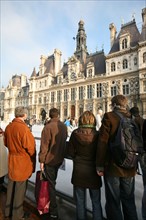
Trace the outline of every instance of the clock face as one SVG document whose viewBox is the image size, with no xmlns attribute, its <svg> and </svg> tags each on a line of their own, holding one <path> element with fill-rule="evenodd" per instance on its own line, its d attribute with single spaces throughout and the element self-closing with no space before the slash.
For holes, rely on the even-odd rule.
<svg viewBox="0 0 146 220">
<path fill-rule="evenodd" d="M 73 71 L 71 74 L 71 79 L 73 79 L 77 76 L 76 75 Z"/>
</svg>

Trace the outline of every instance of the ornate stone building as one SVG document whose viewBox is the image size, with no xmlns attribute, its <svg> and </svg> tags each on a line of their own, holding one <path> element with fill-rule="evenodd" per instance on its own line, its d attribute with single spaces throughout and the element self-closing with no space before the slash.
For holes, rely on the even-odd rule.
<svg viewBox="0 0 146 220">
<path fill-rule="evenodd" d="M 6 89 L 1 89 L 0 94 L 3 98 L 4 99 L 0 99 L 1 112 L 0 113 L 1 119 L 3 119 L 8 122 L 9 121 L 11 121 L 14 117 L 14 110 L 16 106 L 23 106 L 28 107 L 29 103 L 28 104 L 29 98 L 28 100 L 29 94 L 29 83 L 28 85 L 27 77 L 23 74 L 21 74 L 21 76 L 17 75 L 14 75 L 10 81 Z"/>
<path fill-rule="evenodd" d="M 136 106 L 140 107 L 140 114 L 146 118 L 146 7 L 142 11 L 142 26 L 141 31 L 138 30 L 135 19 L 126 24 L 121 25 L 121 29 L 117 36 L 116 28 L 113 23 L 109 25 L 111 46 L 109 53 L 105 55 L 103 50 L 90 54 L 88 52 L 86 42 L 86 34 L 83 21 L 81 20 L 78 25 L 78 31 L 76 37 L 76 49 L 73 55 L 61 67 L 61 59 L 62 53 L 57 48 L 51 56 L 41 56 L 41 61 L 38 73 L 34 68 L 29 80 L 29 87 L 25 79 L 25 86 L 21 84 L 16 90 L 12 84 L 7 87 L 4 100 L 4 119 L 7 119 L 12 109 L 17 105 L 24 105 L 28 107 L 29 113 L 29 117 L 36 116 L 36 119 L 40 119 L 41 112 L 44 108 L 47 114 L 50 108 L 55 107 L 59 109 L 61 121 L 70 116 L 73 118 L 78 118 L 81 113 L 86 110 L 91 110 L 95 115 L 100 107 L 105 112 L 110 110 L 110 101 L 113 96 L 119 94 L 125 95 L 129 101 L 129 107 Z M 9 97 L 13 92 L 13 96 Z M 11 102 L 13 98 L 15 101 Z"/>
</svg>

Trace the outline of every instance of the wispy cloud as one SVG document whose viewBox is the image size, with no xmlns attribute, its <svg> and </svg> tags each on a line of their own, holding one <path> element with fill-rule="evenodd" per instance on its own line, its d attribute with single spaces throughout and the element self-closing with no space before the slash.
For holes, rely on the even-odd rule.
<svg viewBox="0 0 146 220">
<path fill-rule="evenodd" d="M 96 47 L 101 50 L 103 43 L 105 52 L 108 53 L 110 45 L 110 41 L 109 24 L 114 22 L 119 32 L 122 18 L 126 22 L 132 21 L 132 14 L 135 13 L 136 22 L 140 23 L 139 28 L 141 27 L 141 12 L 142 8 L 146 7 L 145 0 L 139 1 L 128 0 L 126 1 L 92 1 L 88 0 L 84 1 L 64 1 L 60 0 L 56 1 L 31 0 L 25 1 L 10 1 L 6 0 L 1 2 L 1 69 L 2 81 L 1 83 L 5 88 L 8 84 L 8 82 L 14 74 L 18 74 L 25 73 L 30 76 L 35 66 L 38 72 L 40 61 L 40 57 L 42 54 L 47 55 L 54 52 L 53 51 L 56 47 L 62 51 L 62 59 L 67 60 L 74 52 L 76 44 L 72 37 L 76 37 L 78 26 L 78 22 L 82 19 L 85 23 L 85 29 L 87 36 L 87 44 L 88 50 L 94 52 Z"/>
</svg>

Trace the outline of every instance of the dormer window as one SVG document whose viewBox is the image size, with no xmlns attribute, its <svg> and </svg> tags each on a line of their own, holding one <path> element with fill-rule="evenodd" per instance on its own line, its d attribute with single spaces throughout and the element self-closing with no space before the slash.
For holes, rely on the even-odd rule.
<svg viewBox="0 0 146 220">
<path fill-rule="evenodd" d="M 87 77 L 91 78 L 92 77 L 93 77 L 95 73 L 94 72 L 94 63 L 93 62 L 89 62 L 87 65 L 87 72 L 86 73 Z"/>
<path fill-rule="evenodd" d="M 119 44 L 120 50 L 124 50 L 128 48 L 130 48 L 130 35 L 127 33 L 123 34 L 119 37 Z"/>
<path fill-rule="evenodd" d="M 127 47 L 127 39 L 125 39 L 127 38 L 123 39 L 122 44 L 122 49 L 126 49 Z"/>
<path fill-rule="evenodd" d="M 115 62 L 112 62 L 111 65 L 111 72 L 114 72 L 116 69 Z"/>
<path fill-rule="evenodd" d="M 89 69 L 88 73 L 88 77 L 92 77 L 92 69 Z"/>
<path fill-rule="evenodd" d="M 127 59 L 124 59 L 123 62 L 123 69 L 127 69 L 128 67 L 128 63 Z"/>
<path fill-rule="evenodd" d="M 58 80 L 59 84 L 61 84 L 62 80 L 62 79 L 61 75 Z"/>
<path fill-rule="evenodd" d="M 76 79 L 76 74 L 77 73 L 73 72 L 71 74 L 71 79 L 74 80 Z"/>
<path fill-rule="evenodd" d="M 144 53 L 143 54 L 143 63 L 146 63 L 146 52 Z"/>
</svg>

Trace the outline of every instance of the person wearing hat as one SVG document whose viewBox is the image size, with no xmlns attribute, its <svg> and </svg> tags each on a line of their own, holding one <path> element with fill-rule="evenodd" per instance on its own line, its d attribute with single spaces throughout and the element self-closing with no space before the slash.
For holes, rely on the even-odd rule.
<svg viewBox="0 0 146 220">
<path fill-rule="evenodd" d="M 27 117 L 27 111 L 28 110 L 21 106 L 15 108 L 15 117 L 7 126 L 4 133 L 4 141 L 5 145 L 8 149 L 8 180 L 7 193 L 5 211 L 5 220 L 9 220 L 12 214 L 12 220 L 24 220 L 26 219 L 25 214 L 23 208 L 23 204 L 25 196 L 27 184 L 27 181 L 35 170 L 36 151 L 35 144 L 35 140 L 30 130 L 26 124 L 25 121 Z"/>
<path fill-rule="evenodd" d="M 102 120 L 102 126 L 101 124 L 97 145 L 96 160 L 96 164 L 97 174 L 100 176 L 104 176 L 105 191 L 106 201 L 105 207 L 107 219 L 114 220 L 138 220 L 137 212 L 136 208 L 134 190 L 135 182 L 136 168 L 126 169 L 119 166 L 114 161 L 112 153 L 109 146 L 109 141 L 113 139 L 116 135 L 117 130 L 120 122 L 120 118 L 117 112 L 130 119 L 131 115 L 127 109 L 128 105 L 128 99 L 123 95 L 116 95 L 111 99 L 111 103 L 112 111 L 105 113 Z"/>
</svg>

